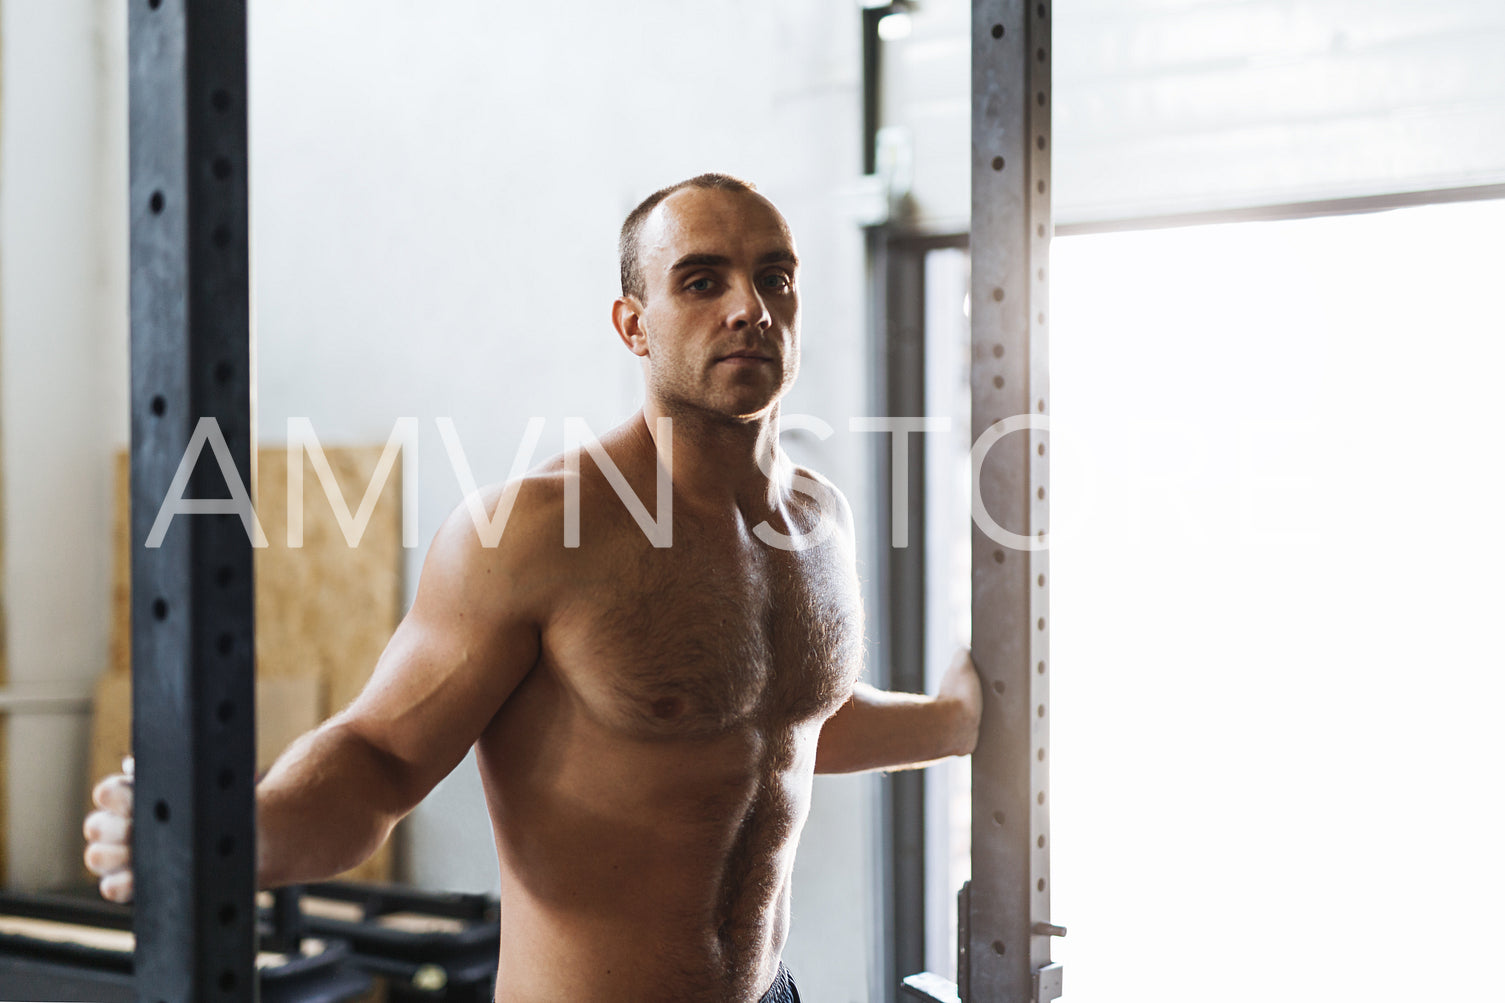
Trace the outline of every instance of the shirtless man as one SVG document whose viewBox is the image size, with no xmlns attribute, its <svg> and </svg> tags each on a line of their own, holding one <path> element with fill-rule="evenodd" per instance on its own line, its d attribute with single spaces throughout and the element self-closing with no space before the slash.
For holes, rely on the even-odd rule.
<svg viewBox="0 0 1505 1003">
<path fill-rule="evenodd" d="M 862 624 L 851 521 L 844 499 L 814 473 L 794 466 L 778 446 L 779 404 L 799 364 L 798 263 L 790 230 L 774 206 L 742 181 L 708 174 L 650 196 L 622 227 L 623 293 L 613 306 L 614 328 L 643 365 L 647 388 L 645 408 L 601 439 L 607 455 L 648 511 L 655 511 L 659 466 L 672 470 L 672 546 L 654 547 L 609 480 L 610 466 L 581 455 L 577 481 L 562 456 L 484 498 L 488 512 L 511 496 L 512 512 L 499 546 L 485 548 L 464 505 L 440 528 L 426 559 L 414 603 L 354 703 L 292 745 L 257 787 L 258 879 L 261 888 L 328 878 L 368 857 L 393 828 L 474 746 L 495 833 L 503 924 L 498 1003 L 754 1002 L 798 999 L 780 959 L 787 931 L 792 858 L 808 810 L 813 774 L 911 766 L 973 751 L 980 712 L 980 687 L 969 658 L 959 654 L 934 697 L 885 693 L 861 684 Z M 113 777 L 98 786 L 85 857 L 108 899 L 130 899 L 129 784 Z M 579 547 L 562 543 L 576 503 Z M 672 444 L 661 441 L 664 417 L 672 418 Z"/>
</svg>

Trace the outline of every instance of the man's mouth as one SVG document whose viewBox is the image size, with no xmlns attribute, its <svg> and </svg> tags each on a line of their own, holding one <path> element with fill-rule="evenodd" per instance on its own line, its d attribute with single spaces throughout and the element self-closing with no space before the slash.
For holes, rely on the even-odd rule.
<svg viewBox="0 0 1505 1003">
<path fill-rule="evenodd" d="M 730 353 L 718 358 L 718 362 L 732 361 L 737 362 L 773 362 L 772 357 L 758 352 L 749 350 Z"/>
</svg>

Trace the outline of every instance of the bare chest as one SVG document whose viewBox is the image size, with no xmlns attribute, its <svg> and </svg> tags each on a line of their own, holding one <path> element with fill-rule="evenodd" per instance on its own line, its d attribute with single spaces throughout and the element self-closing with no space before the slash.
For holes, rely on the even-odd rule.
<svg viewBox="0 0 1505 1003">
<path fill-rule="evenodd" d="M 745 724 L 781 728 L 828 716 L 847 698 L 859 672 L 862 630 L 860 600 L 851 566 L 833 546 L 794 554 L 761 545 L 719 548 L 676 543 L 674 547 L 643 552 L 628 566 L 615 569 L 574 605 L 562 624 L 560 661 L 595 716 L 611 727 L 648 739 L 711 737 Z"/>
</svg>

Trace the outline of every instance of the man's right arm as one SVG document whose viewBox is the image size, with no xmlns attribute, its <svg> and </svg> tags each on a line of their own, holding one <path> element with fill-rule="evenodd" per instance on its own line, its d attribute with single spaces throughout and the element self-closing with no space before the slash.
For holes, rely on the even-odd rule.
<svg viewBox="0 0 1505 1003">
<path fill-rule="evenodd" d="M 537 659 L 539 648 L 537 597 L 524 571 L 541 542 L 550 505 L 525 484 L 499 548 L 484 548 L 463 505 L 445 522 L 429 551 L 412 608 L 394 634 L 362 693 L 351 705 L 289 747 L 257 787 L 258 887 L 322 880 L 356 865 L 377 849 L 395 824 L 457 765 Z M 101 893 L 123 901 L 133 894 L 128 855 L 120 859 L 130 833 L 110 816 L 129 815 L 129 789 L 112 777 L 95 791 L 103 809 L 86 821 L 87 863 L 102 877 Z M 495 491 L 486 500 L 489 511 L 499 496 Z"/>
<path fill-rule="evenodd" d="M 528 530 L 529 514 L 521 498 L 501 547 L 484 549 L 463 506 L 449 518 L 430 548 L 413 606 L 392 637 L 365 689 L 352 705 L 290 747 L 258 786 L 259 883 L 262 888 L 319 879 L 348 869 L 372 854 L 392 829 L 458 763 L 538 658 L 538 630 L 528 603 L 528 584 L 521 579 L 515 538 Z"/>
</svg>

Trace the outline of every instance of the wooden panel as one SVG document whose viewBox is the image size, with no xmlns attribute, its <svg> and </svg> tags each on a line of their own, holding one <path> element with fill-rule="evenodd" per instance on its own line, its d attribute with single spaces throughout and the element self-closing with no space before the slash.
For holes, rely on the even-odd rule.
<svg viewBox="0 0 1505 1003">
<path fill-rule="evenodd" d="M 400 468 L 395 468 L 356 547 L 350 547 L 310 462 L 305 458 L 303 494 L 304 536 L 302 547 L 288 548 L 287 453 L 277 446 L 258 452 L 257 511 L 270 545 L 256 552 L 257 768 L 263 772 L 290 741 L 351 701 L 364 684 L 400 616 L 402 551 L 400 542 L 401 502 Z M 130 675 L 127 456 L 117 456 L 111 665 L 96 688 L 94 732 L 90 757 L 91 783 L 117 769 L 130 744 Z M 331 447 L 324 450 L 348 511 L 357 508 L 381 453 L 381 447 Z M 372 859 L 345 875 L 357 880 L 388 881 L 392 868 L 391 846 L 384 846 Z"/>
<path fill-rule="evenodd" d="M 304 545 L 295 551 L 286 546 L 287 455 L 281 448 L 266 448 L 259 455 L 258 509 L 271 546 L 257 553 L 257 674 L 269 676 L 315 674 L 323 681 L 326 714 L 344 707 L 359 692 L 397 623 L 401 598 L 400 467 L 395 467 L 357 548 L 349 548 L 308 460 L 304 459 Z M 357 507 L 381 452 L 381 447 L 326 449 L 326 454 L 349 509 Z"/>
</svg>

